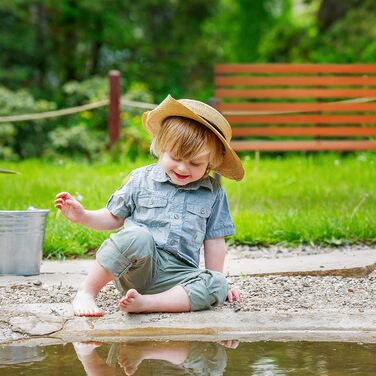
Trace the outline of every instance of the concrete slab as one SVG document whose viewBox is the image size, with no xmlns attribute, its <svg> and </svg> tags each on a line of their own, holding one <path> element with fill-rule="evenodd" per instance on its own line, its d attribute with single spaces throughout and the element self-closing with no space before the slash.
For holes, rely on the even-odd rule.
<svg viewBox="0 0 376 376">
<path fill-rule="evenodd" d="M 236 257 L 228 258 L 225 262 L 225 272 L 229 275 L 240 275 L 244 274 L 257 275 L 282 274 L 309 274 L 313 275 L 326 274 L 331 271 L 336 271 L 337 273 L 342 270 L 345 275 L 347 270 L 370 267 L 373 270 L 376 266 L 376 250 L 372 249 L 364 250 L 335 250 L 332 252 L 323 254 L 288 257 L 277 259 L 237 259 Z"/>
<path fill-rule="evenodd" d="M 0 306 L 0 343 L 9 343 L 15 340 L 20 341 L 27 337 L 35 340 L 35 336 L 48 336 L 48 341 L 54 340 L 66 342 L 87 340 L 120 341 L 129 338 L 162 338 L 207 340 L 226 339 L 255 340 L 328 340 L 357 341 L 376 343 L 376 309 L 353 313 L 345 312 L 320 310 L 288 312 L 235 312 L 233 308 L 226 307 L 207 311 L 177 314 L 131 314 L 125 315 L 119 312 L 99 318 L 74 317 L 70 304 L 14 304 Z M 362 270 L 368 273 L 376 268 L 376 250 L 365 249 L 350 251 L 338 250 L 328 253 L 316 255 L 286 257 L 278 259 L 258 259 L 238 258 L 234 255 L 229 255 L 225 265 L 226 273 L 233 276 L 245 274 L 250 275 L 324 273 L 336 273 L 340 271 L 352 272 Z M 0 286 L 9 286 L 23 284 L 61 285 L 78 287 L 84 278 L 93 260 L 76 260 L 56 261 L 44 260 L 41 267 L 41 275 L 27 277 L 19 276 L 0 276 Z"/>
<path fill-rule="evenodd" d="M 33 305 L 8 306 L 8 310 L 2 310 L 2 321 L 8 323 L 13 331 L 32 338 L 36 336 L 46 336 L 48 330 L 48 339 L 53 338 L 62 342 L 87 341 L 103 341 L 107 342 L 122 341 L 132 339 L 209 340 L 237 339 L 245 341 L 268 340 L 325 340 L 350 341 L 376 343 L 376 311 L 363 313 L 360 320 L 358 314 L 347 314 L 331 311 L 325 312 L 321 311 L 319 316 L 313 312 L 276 313 L 264 312 L 236 312 L 229 308 L 197 312 L 173 314 L 123 314 L 119 312 L 99 318 L 72 317 L 70 305 L 53 304 Z M 0 339 L 0 343 L 10 343 L 11 339 Z M 22 319 L 14 317 L 26 313 L 30 313 Z"/>
</svg>

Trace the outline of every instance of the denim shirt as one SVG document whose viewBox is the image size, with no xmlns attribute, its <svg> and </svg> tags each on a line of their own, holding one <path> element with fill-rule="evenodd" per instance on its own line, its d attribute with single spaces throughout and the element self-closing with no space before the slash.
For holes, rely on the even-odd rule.
<svg viewBox="0 0 376 376">
<path fill-rule="evenodd" d="M 123 226 L 130 221 L 149 230 L 153 237 L 157 247 L 171 253 L 196 267 L 199 266 L 200 249 L 203 244 L 204 240 L 227 236 L 234 233 L 234 226 L 229 211 L 226 195 L 223 189 L 211 176 L 182 186 L 175 185 L 159 164 L 153 164 L 134 170 L 129 176 L 128 181 L 117 190 L 109 199 L 106 208 L 117 217 L 127 218 Z"/>
</svg>

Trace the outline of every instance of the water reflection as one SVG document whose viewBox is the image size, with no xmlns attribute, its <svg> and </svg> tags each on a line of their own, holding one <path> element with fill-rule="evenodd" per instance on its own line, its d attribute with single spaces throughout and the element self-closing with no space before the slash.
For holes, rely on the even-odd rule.
<svg viewBox="0 0 376 376">
<path fill-rule="evenodd" d="M 12 376 L 19 375 L 41 376 L 60 375 L 78 376 L 85 375 L 93 376 L 122 375 L 156 376 L 203 375 L 303 376 L 376 376 L 376 344 L 365 345 L 354 343 L 324 342 L 272 342 L 262 341 L 250 343 L 234 341 L 216 342 L 158 341 L 132 341 L 123 343 L 82 342 L 71 344 L 39 347 L 13 346 L 0 346 L 0 375 Z"/>
<path fill-rule="evenodd" d="M 118 366 L 124 371 L 124 374 L 128 376 L 136 374 L 145 375 L 223 375 L 227 364 L 227 357 L 225 348 L 236 348 L 240 342 L 229 340 L 231 341 L 213 342 L 196 342 L 176 341 L 158 342 L 144 341 L 112 344 L 108 353 L 106 361 L 97 353 L 96 349 L 101 347 L 102 343 L 73 343 L 78 358 L 81 362 L 88 376 L 113 375 L 114 368 Z"/>
</svg>

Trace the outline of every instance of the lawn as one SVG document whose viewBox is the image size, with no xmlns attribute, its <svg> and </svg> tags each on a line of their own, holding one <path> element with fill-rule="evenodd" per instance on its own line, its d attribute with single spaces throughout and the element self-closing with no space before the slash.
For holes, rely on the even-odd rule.
<svg viewBox="0 0 376 376">
<path fill-rule="evenodd" d="M 254 155 L 243 158 L 247 177 L 241 182 L 234 182 L 223 178 L 223 184 L 228 194 L 232 214 L 236 228 L 236 234 L 227 241 L 232 242 L 260 245 L 280 244 L 290 246 L 301 244 L 324 244 L 339 245 L 347 243 L 376 243 L 376 153 L 356 153 L 343 156 L 336 154 L 323 154 L 277 157 L 268 157 L 261 155 L 260 159 L 255 159 Z M 120 164 L 111 162 L 91 164 L 66 160 L 50 162 L 31 160 L 16 163 L 2 162 L 0 167 L 18 170 L 21 175 L 10 175 L 0 174 L 0 189 L 1 199 L 0 210 L 25 209 L 29 206 L 51 209 L 48 219 L 44 249 L 44 256 L 57 258 L 90 255 L 110 233 L 93 231 L 70 223 L 53 208 L 53 201 L 56 194 L 61 191 L 69 191 L 81 200 L 86 209 L 96 209 L 104 206 L 108 198 L 132 169 L 150 162 L 149 158 L 132 163 Z"/>
</svg>

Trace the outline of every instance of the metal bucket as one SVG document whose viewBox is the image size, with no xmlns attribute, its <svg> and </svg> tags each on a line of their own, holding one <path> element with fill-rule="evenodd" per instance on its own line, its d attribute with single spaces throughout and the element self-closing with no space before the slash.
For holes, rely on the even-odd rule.
<svg viewBox="0 0 376 376">
<path fill-rule="evenodd" d="M 42 258 L 46 219 L 49 210 L 41 210 L 32 208 L 27 210 L 19 211 L 0 211 L 0 274 L 22 275 L 26 276 L 31 275 L 36 275 L 40 274 L 40 266 Z"/>
</svg>

